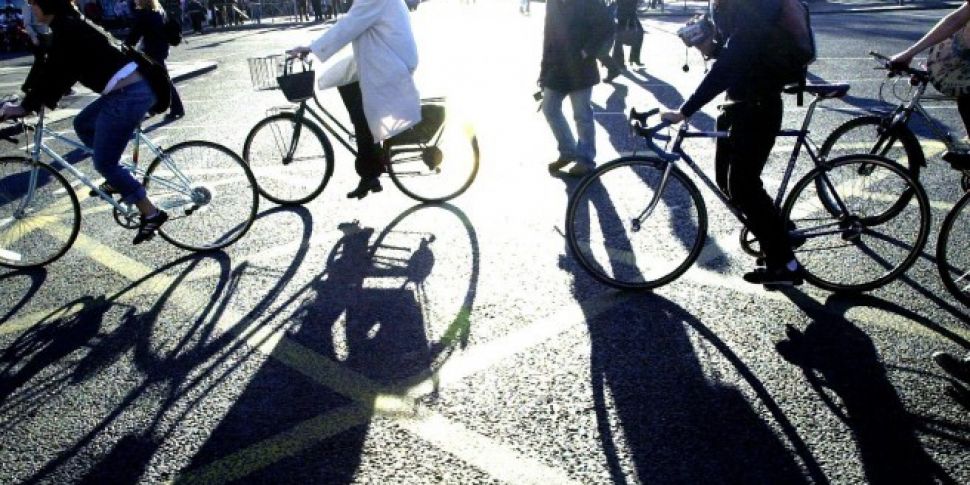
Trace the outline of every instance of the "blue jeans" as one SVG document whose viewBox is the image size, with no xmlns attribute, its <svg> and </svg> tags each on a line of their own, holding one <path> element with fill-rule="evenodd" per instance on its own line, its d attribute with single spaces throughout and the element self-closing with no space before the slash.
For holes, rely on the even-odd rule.
<svg viewBox="0 0 970 485">
<path fill-rule="evenodd" d="M 589 165 L 593 165 L 595 158 L 595 129 L 591 98 L 592 87 L 577 90 L 566 93 L 546 87 L 543 92 L 542 110 L 557 142 L 560 160 L 572 160 Z M 578 136 L 578 143 L 574 137 L 573 133 L 562 111 L 563 100 L 568 96 L 572 106 L 574 119 Z"/>
<path fill-rule="evenodd" d="M 82 143 L 93 150 L 93 160 L 95 169 L 104 177 L 107 183 L 121 194 L 124 202 L 133 203 L 145 198 L 146 192 L 143 186 L 119 162 L 135 129 L 139 126 L 156 99 L 147 81 L 142 80 L 111 92 L 98 98 L 83 109 L 74 119 L 74 129 Z"/>
</svg>

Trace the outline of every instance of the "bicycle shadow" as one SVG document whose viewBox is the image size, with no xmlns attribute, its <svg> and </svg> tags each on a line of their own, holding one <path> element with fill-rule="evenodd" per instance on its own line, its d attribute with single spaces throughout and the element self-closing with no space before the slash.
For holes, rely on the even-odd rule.
<svg viewBox="0 0 970 485">
<path fill-rule="evenodd" d="M 145 476 L 159 447 L 186 431 L 179 428 L 187 417 L 198 415 L 209 399 L 240 372 L 241 363 L 256 356 L 259 344 L 257 336 L 274 332 L 257 314 L 288 285 L 310 247 L 306 241 L 298 250 L 289 269 L 267 291 L 261 303 L 247 315 L 235 316 L 231 307 L 243 284 L 258 268 L 246 262 L 233 268 L 228 256 L 221 252 L 187 255 L 161 267 L 110 296 L 79 300 L 85 305 L 78 312 L 55 312 L 18 339 L 18 354 L 33 350 L 28 359 L 33 376 L 50 375 L 49 367 L 62 367 L 42 382 L 23 371 L 5 378 L 17 392 L 15 403 L 30 403 L 30 407 L 11 408 L 5 399 L 2 416 L 15 415 L 20 420 L 32 419 L 49 399 L 72 388 L 82 387 L 113 373 L 119 362 L 139 376 L 134 383 L 127 379 L 118 392 L 107 393 L 114 403 L 109 411 L 95 423 L 82 428 L 81 436 L 70 436 L 72 445 L 38 468 L 24 483 L 81 481 L 87 483 L 130 483 L 140 480 L 162 480 Z M 126 300 L 140 300 L 158 289 L 158 277 L 165 278 L 172 270 L 176 272 L 146 310 L 142 311 Z M 305 222 L 303 232 L 307 242 L 312 227 L 307 209 L 279 209 L 263 212 L 259 218 L 281 212 L 296 213 Z M 85 467 L 68 466 L 77 456 L 91 454 L 96 458 L 85 461 Z M 126 432 L 115 442 L 111 430 L 120 427 Z M 105 452 L 93 452 L 91 448 L 102 448 L 105 440 L 112 446 Z M 17 425 L 16 421 L 1 423 L 5 430 Z M 105 324 L 108 313 L 118 325 Z M 83 349 L 83 356 L 63 362 Z M 222 320 L 239 320 L 227 328 Z"/>
<path fill-rule="evenodd" d="M 934 433 L 929 426 L 907 410 L 887 374 L 887 369 L 871 339 L 845 316 L 851 309 L 862 306 L 879 308 L 911 317 L 912 313 L 894 304 L 871 297 L 850 297 L 830 296 L 822 306 L 800 291 L 790 290 L 783 293 L 813 320 L 801 331 L 790 325 L 785 329 L 788 339 L 777 343 L 776 348 L 783 358 L 802 369 L 807 380 L 832 413 L 852 429 L 867 480 L 871 483 L 959 483 L 928 455 L 917 433 L 924 432 Z M 934 427 L 949 427 L 955 431 L 961 430 L 962 425 L 933 420 Z M 939 436 L 969 445 L 954 434 L 948 436 L 938 431 Z"/>
<path fill-rule="evenodd" d="M 573 291 L 583 310 L 590 337 L 590 363 L 592 396 L 598 431 L 612 483 L 655 482 L 701 483 L 827 483 L 827 479 L 795 428 L 756 376 L 728 346 L 692 315 L 671 301 L 651 293 L 591 291 L 584 281 L 589 279 L 578 266 L 565 260 L 562 265 L 575 276 Z M 720 384 L 709 376 L 692 341 L 697 336 L 715 349 L 749 385 L 787 439 L 787 443 L 782 441 L 734 385 Z"/>
<path fill-rule="evenodd" d="M 379 233 L 354 221 L 340 224 L 342 235 L 329 251 L 324 272 L 297 291 L 269 317 L 288 321 L 287 339 L 276 346 L 271 356 L 258 370 L 182 475 L 187 480 L 233 479 L 254 482 L 277 482 L 352 483 L 361 463 L 364 447 L 376 418 L 413 414 L 419 396 L 411 390 L 427 380 L 436 388 L 436 372 L 454 351 L 467 345 L 479 272 L 477 238 L 466 216 L 453 205 L 418 205 L 402 213 Z M 440 305 L 441 290 L 454 296 L 455 284 L 464 287 L 465 275 L 449 256 L 449 266 L 442 266 L 436 254 L 443 245 L 459 243 L 454 234 L 466 234 L 470 254 L 462 256 L 467 265 L 468 288 L 453 305 Z M 460 223 L 457 227 L 442 227 L 441 210 L 453 214 Z M 307 433 L 297 440 L 279 439 L 282 430 L 303 430 Z M 244 463 L 246 456 L 259 457 L 258 463 Z M 239 464 L 229 472 L 223 463 Z M 434 397 L 435 390 L 421 395 Z"/>
<path fill-rule="evenodd" d="M 37 292 L 44 284 L 48 277 L 48 272 L 44 267 L 36 268 L 13 270 L 0 275 L 0 287 L 4 287 L 6 292 L 16 288 L 23 287 L 14 281 L 24 276 L 28 280 L 28 284 L 19 301 L 15 302 L 4 315 L 0 316 L 0 331 L 4 330 L 4 324 L 15 315 L 35 296 Z"/>
</svg>

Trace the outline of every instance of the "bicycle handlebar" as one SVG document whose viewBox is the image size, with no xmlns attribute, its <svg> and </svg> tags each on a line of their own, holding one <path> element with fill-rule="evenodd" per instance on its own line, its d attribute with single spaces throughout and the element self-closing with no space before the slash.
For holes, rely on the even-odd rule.
<svg viewBox="0 0 970 485">
<path fill-rule="evenodd" d="M 909 75 L 918 77 L 921 80 L 928 80 L 929 74 L 927 71 L 898 64 L 893 64 L 890 58 L 876 51 L 870 51 L 868 55 L 882 62 L 882 66 L 875 69 L 884 69 L 889 71 L 887 75 L 891 77 L 902 75 Z"/>
<path fill-rule="evenodd" d="M 670 126 L 670 122 L 661 120 L 660 122 L 652 126 L 648 126 L 648 119 L 653 116 L 658 114 L 660 110 L 655 108 L 645 112 L 638 112 L 635 108 L 631 108 L 629 116 L 629 123 L 632 131 L 645 140 L 650 149 L 659 155 L 668 154 L 656 144 L 654 139 L 658 137 L 657 133 L 661 130 Z"/>
</svg>

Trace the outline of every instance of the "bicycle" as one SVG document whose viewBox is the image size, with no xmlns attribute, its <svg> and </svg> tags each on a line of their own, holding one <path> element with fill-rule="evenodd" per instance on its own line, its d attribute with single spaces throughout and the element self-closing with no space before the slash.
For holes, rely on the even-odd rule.
<svg viewBox="0 0 970 485">
<path fill-rule="evenodd" d="M 327 133 L 356 157 L 353 133 L 323 106 L 315 92 L 309 63 L 304 63 L 304 72 L 298 73 L 311 81 L 304 84 L 278 81 L 292 75 L 292 58 L 283 62 L 281 55 L 249 59 L 251 78 L 257 90 L 280 88 L 288 101 L 299 104 L 296 108 L 272 109 L 266 118 L 258 122 L 247 135 L 243 150 L 243 158 L 257 175 L 259 192 L 269 200 L 282 205 L 306 204 L 322 192 L 333 173 L 333 149 Z M 393 183 L 406 195 L 421 202 L 440 202 L 452 199 L 466 191 L 476 177 L 479 166 L 479 150 L 477 138 L 470 126 L 448 122 L 444 98 L 427 98 L 422 100 L 420 123 L 382 143 L 382 163 Z M 316 109 L 307 103 L 312 98 Z M 282 74 L 276 77 L 269 75 L 277 72 Z"/>
<path fill-rule="evenodd" d="M 953 296 L 966 305 L 970 306 L 970 250 L 961 236 L 970 233 L 970 192 L 965 192 L 946 216 L 942 225 L 938 236 L 936 252 L 936 260 L 937 268 L 945 287 Z"/>
<path fill-rule="evenodd" d="M 927 166 L 926 158 L 919 140 L 907 124 L 915 115 L 920 117 L 929 128 L 934 138 L 944 143 L 949 151 L 961 149 L 958 140 L 946 127 L 929 115 L 921 101 L 948 101 L 956 98 L 926 92 L 930 82 L 929 73 L 925 70 L 909 67 L 901 68 L 889 67 L 889 58 L 872 50 L 869 55 L 880 61 L 881 66 L 876 68 L 887 70 L 887 81 L 892 79 L 891 94 L 901 103 L 892 110 L 884 114 L 863 115 L 849 120 L 836 128 L 823 142 L 820 153 L 823 158 L 836 154 L 857 153 L 861 150 L 905 163 L 914 179 L 918 179 L 921 168 Z M 903 76 L 908 76 L 908 87 L 905 94 L 899 94 L 897 85 Z M 962 183 L 964 190 L 970 189 L 970 176 L 964 172 Z M 885 82 L 880 87 L 880 99 L 886 100 L 884 92 L 887 88 Z"/>
<path fill-rule="evenodd" d="M 184 250 L 209 251 L 227 247 L 245 235 L 254 221 L 258 207 L 255 177 L 238 155 L 222 145 L 201 140 L 181 142 L 164 149 L 147 138 L 139 126 L 133 134 L 131 158 L 122 165 L 142 180 L 149 197 L 159 208 L 170 212 L 171 218 L 158 232 L 163 239 Z M 16 130 L 33 137 L 25 147 L 28 156 L 0 156 L 0 266 L 15 268 L 39 267 L 50 263 L 63 256 L 76 240 L 80 229 L 80 199 L 62 172 L 66 172 L 91 190 L 91 195 L 107 203 L 112 208 L 114 221 L 126 229 L 137 229 L 140 215 L 133 205 L 117 201 L 50 147 L 45 140 L 50 137 L 90 156 L 92 151 L 79 142 L 51 130 L 44 124 L 44 109 L 40 110 L 33 126 L 21 120 L 16 122 Z M 144 170 L 138 166 L 141 144 L 155 157 Z M 51 158 L 52 165 L 41 161 L 42 154 Z"/>
<path fill-rule="evenodd" d="M 867 291 L 889 283 L 912 265 L 925 244 L 929 230 L 929 201 L 924 191 L 904 168 L 884 157 L 860 154 L 822 161 L 808 135 L 808 127 L 816 104 L 822 99 L 845 95 L 847 85 L 808 85 L 803 90 L 815 97 L 807 110 L 801 130 L 781 130 L 778 136 L 792 136 L 797 139 L 775 200 L 790 228 L 789 235 L 807 281 L 821 288 L 836 291 Z M 692 130 L 686 122 L 677 131 L 669 151 L 660 148 L 654 140 L 668 123 L 647 126 L 647 119 L 658 112 L 657 108 L 646 113 L 630 112 L 630 128 L 656 156 L 631 155 L 604 164 L 582 180 L 569 199 L 565 229 L 570 250 L 582 267 L 598 280 L 615 288 L 645 290 L 668 284 L 682 275 L 700 255 L 707 235 L 707 209 L 698 187 L 677 165 L 682 161 L 746 228 L 745 218 L 730 202 L 728 198 L 682 148 L 683 139 L 727 137 L 727 133 Z M 817 166 L 786 191 L 802 145 Z M 883 217 L 884 205 L 897 201 L 895 194 L 908 190 L 914 192 L 910 203 L 891 218 Z M 742 247 L 754 254 L 753 240 L 745 240 L 742 230 Z M 797 86 L 785 91 L 797 95 Z"/>
</svg>

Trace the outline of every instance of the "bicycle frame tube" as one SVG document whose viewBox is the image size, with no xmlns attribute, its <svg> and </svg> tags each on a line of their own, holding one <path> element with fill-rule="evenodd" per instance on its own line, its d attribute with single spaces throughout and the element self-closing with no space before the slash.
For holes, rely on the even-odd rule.
<svg viewBox="0 0 970 485">
<path fill-rule="evenodd" d="M 314 100 L 320 111 L 324 115 L 329 119 L 329 122 L 322 117 L 321 114 L 314 110 L 304 102 L 300 109 L 304 108 L 318 123 L 355 157 L 357 156 L 356 148 L 348 141 L 353 138 L 353 134 L 346 126 L 341 123 L 327 110 L 322 105 L 314 95 Z M 336 131 L 339 127 L 340 132 Z"/>
</svg>

